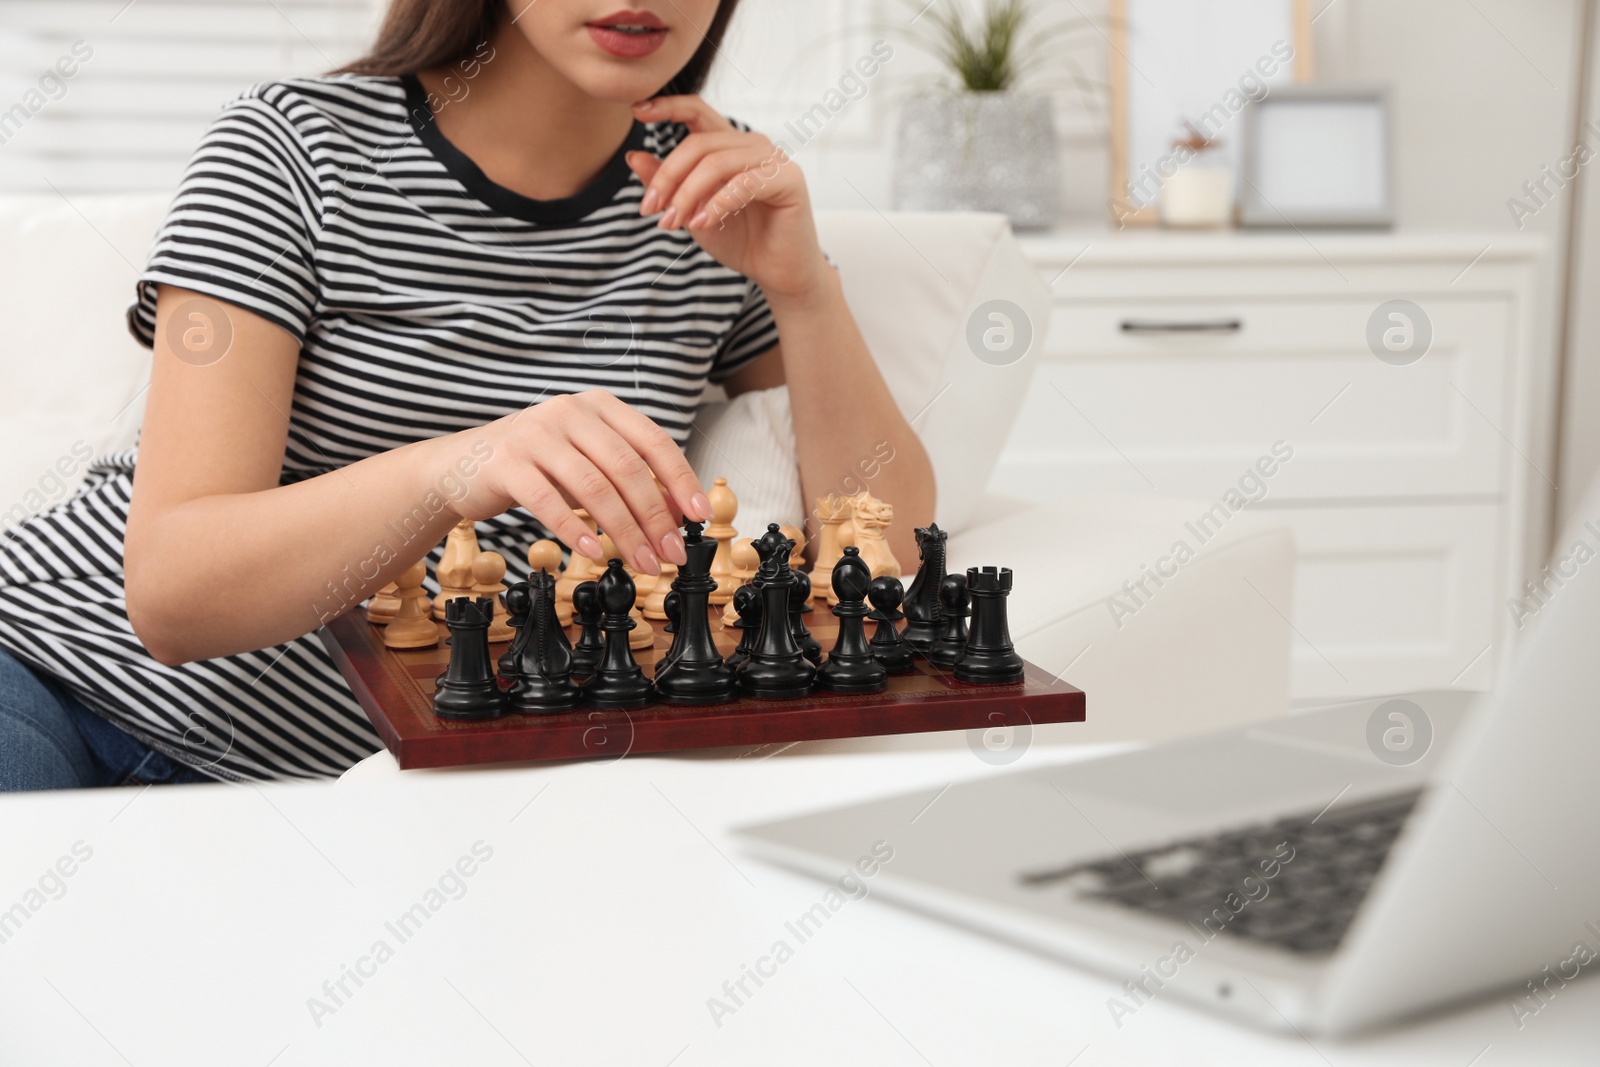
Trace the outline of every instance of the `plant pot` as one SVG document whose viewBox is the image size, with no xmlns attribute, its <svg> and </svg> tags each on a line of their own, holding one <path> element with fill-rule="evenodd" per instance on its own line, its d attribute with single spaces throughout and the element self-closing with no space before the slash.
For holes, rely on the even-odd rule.
<svg viewBox="0 0 1600 1067">
<path fill-rule="evenodd" d="M 1061 159 L 1054 126 L 1052 102 L 1048 98 L 1004 92 L 963 92 L 920 96 L 907 101 L 900 114 L 893 174 L 895 205 L 899 210 L 988 211 L 1007 215 L 1016 229 L 1046 228 L 1057 222 L 1061 196 Z"/>
</svg>

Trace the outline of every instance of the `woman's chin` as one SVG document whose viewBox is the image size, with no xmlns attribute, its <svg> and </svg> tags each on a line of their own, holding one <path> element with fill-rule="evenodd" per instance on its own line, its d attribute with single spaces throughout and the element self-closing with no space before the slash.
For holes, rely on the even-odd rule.
<svg viewBox="0 0 1600 1067">
<path fill-rule="evenodd" d="M 604 54 L 584 57 L 577 69 L 570 71 L 571 80 L 591 97 L 601 101 L 630 104 L 655 96 L 672 78 L 684 63 L 661 62 L 659 55 L 650 57 L 649 61 L 619 58 Z"/>
</svg>

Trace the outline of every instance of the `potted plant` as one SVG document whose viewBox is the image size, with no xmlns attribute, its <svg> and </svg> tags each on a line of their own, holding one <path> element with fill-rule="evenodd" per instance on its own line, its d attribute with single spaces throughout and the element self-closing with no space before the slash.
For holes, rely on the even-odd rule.
<svg viewBox="0 0 1600 1067">
<path fill-rule="evenodd" d="M 944 72 L 936 85 L 904 101 L 898 126 L 893 177 L 896 206 L 903 210 L 978 210 L 1005 213 L 1017 229 L 1042 228 L 1055 224 L 1060 209 L 1062 168 L 1054 121 L 1055 101 L 1047 92 L 1062 84 L 1080 97 L 1098 98 L 1098 89 L 1077 63 L 1077 54 L 1100 39 L 1088 19 L 1074 18 L 1047 21 L 1039 0 L 987 0 L 971 22 L 954 0 L 900 0 L 913 15 L 904 36 L 910 45 L 933 56 Z"/>
</svg>

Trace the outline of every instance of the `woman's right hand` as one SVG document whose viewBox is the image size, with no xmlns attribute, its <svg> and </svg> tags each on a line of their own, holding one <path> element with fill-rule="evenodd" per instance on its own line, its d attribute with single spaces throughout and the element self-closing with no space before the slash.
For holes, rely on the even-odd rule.
<svg viewBox="0 0 1600 1067">
<path fill-rule="evenodd" d="M 619 554 L 641 573 L 660 574 L 660 557 L 682 566 L 687 560 L 678 515 L 703 523 L 711 519 L 710 502 L 678 444 L 649 418 L 602 389 L 551 398 L 480 428 L 429 442 L 444 449 L 436 468 L 465 483 L 460 495 L 453 494 L 453 510 L 464 519 L 488 519 L 521 505 L 555 537 L 578 553 L 599 561 L 602 546 L 573 508 L 584 508 L 616 545 Z M 460 455 L 474 456 L 474 474 L 461 478 Z"/>
</svg>

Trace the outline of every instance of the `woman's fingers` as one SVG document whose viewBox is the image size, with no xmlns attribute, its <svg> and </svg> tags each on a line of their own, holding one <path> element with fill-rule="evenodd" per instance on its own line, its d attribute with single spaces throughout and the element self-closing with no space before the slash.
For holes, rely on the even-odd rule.
<svg viewBox="0 0 1600 1067">
<path fill-rule="evenodd" d="M 641 213 L 647 215 L 672 205 L 680 184 L 709 154 L 749 144 L 753 138 L 765 144 L 765 139 L 755 134 L 742 133 L 731 130 L 710 133 L 692 133 L 682 141 L 667 155 L 648 182 L 641 204 Z M 687 220 L 668 211 L 663 214 L 660 225 L 669 229 Z"/>
<path fill-rule="evenodd" d="M 651 182 L 663 164 L 663 160 L 646 151 L 638 150 L 625 153 L 625 161 L 646 188 L 646 195 Z M 650 212 L 641 210 L 641 214 L 649 214 Z M 641 200 L 641 209 L 643 205 Z"/>
<path fill-rule="evenodd" d="M 660 556 L 680 565 L 688 560 L 678 525 L 645 460 L 634 447 L 603 420 L 596 420 L 574 428 L 573 443 L 611 482 L 627 507 L 630 521 L 624 526 L 602 525 L 602 529 L 610 535 L 624 557 L 638 569 L 647 573 L 658 573 Z"/>
<path fill-rule="evenodd" d="M 708 132 L 734 129 L 728 120 L 697 95 L 659 96 L 633 104 L 633 111 L 636 117 L 645 122 L 678 122 L 688 127 L 691 132 Z"/>
<path fill-rule="evenodd" d="M 578 448 L 569 447 L 555 454 L 540 458 L 539 467 L 546 477 L 559 484 L 584 508 L 610 538 L 619 552 L 635 569 L 652 574 L 659 574 L 659 563 L 653 551 L 647 556 L 639 548 L 646 547 L 642 530 L 608 476 Z"/>
<path fill-rule="evenodd" d="M 598 393 L 597 401 L 602 419 L 640 455 L 660 482 L 681 515 L 706 524 L 712 517 L 710 502 L 686 457 L 676 442 L 651 419 L 607 393 Z"/>
<path fill-rule="evenodd" d="M 600 543 L 587 526 L 574 512 L 560 488 L 554 485 L 538 470 L 530 466 L 524 466 L 512 477 L 506 489 L 516 502 L 527 510 L 557 539 L 577 553 L 599 561 L 603 555 Z"/>
<path fill-rule="evenodd" d="M 746 145 L 738 148 L 715 152 L 705 156 L 680 185 L 673 201 L 672 208 L 678 221 L 689 228 L 698 229 L 708 226 L 762 198 L 763 191 L 777 178 L 779 170 L 786 160 L 780 149 L 770 146 Z"/>
<path fill-rule="evenodd" d="M 506 422 L 518 443 L 506 452 L 507 472 L 499 481 L 500 511 L 513 503 L 525 507 L 557 538 L 581 554 L 599 559 L 600 543 L 573 510 L 582 507 L 614 543 L 619 554 L 640 573 L 659 574 L 662 557 L 680 565 L 687 562 L 678 515 L 705 522 L 711 519 L 710 503 L 677 443 L 649 418 L 603 390 L 553 397 L 530 409 L 531 418 Z"/>
</svg>

